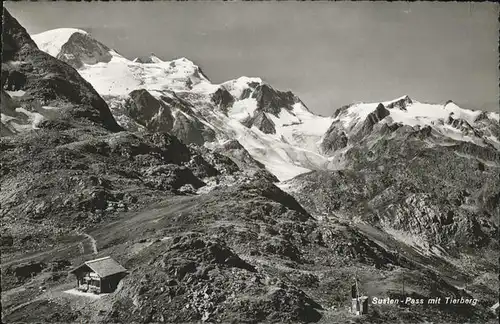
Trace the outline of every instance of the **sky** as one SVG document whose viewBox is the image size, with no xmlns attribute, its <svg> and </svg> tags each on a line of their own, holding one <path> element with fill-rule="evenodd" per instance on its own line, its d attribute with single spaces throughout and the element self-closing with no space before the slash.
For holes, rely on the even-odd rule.
<svg viewBox="0 0 500 324">
<path fill-rule="evenodd" d="M 242 76 L 260 77 L 277 89 L 294 91 L 313 112 L 328 116 L 343 105 L 360 101 L 369 102 L 384 101 L 406 95 L 417 101 L 439 103 L 450 99 L 467 108 L 498 111 L 499 90 L 498 49 L 498 5 L 494 3 L 420 2 L 155 2 L 106 2 L 78 3 L 61 1 L 53 2 L 4 2 L 5 6 L 31 34 L 61 27 L 71 27 L 83 29 L 91 33 L 93 37 L 130 59 L 152 53 L 165 60 L 184 56 L 195 62 L 215 84 Z"/>
</svg>

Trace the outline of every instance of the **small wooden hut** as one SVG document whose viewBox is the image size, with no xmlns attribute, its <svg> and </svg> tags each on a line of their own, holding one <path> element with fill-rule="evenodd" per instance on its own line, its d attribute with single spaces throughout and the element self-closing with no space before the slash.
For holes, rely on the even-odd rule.
<svg viewBox="0 0 500 324">
<path fill-rule="evenodd" d="M 97 293 L 109 293 L 114 291 L 120 281 L 127 273 L 125 268 L 109 256 L 93 260 L 87 261 L 78 267 L 70 271 L 72 273 L 76 276 L 77 282 L 77 289 L 81 291 Z"/>
</svg>

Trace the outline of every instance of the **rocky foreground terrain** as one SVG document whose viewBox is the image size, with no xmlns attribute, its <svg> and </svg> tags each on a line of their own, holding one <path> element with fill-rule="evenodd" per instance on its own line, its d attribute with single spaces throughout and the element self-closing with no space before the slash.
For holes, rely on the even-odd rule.
<svg viewBox="0 0 500 324">
<path fill-rule="evenodd" d="M 499 315 L 489 309 L 498 299 L 498 247 L 499 181 L 498 120 L 486 114 L 474 114 L 474 121 L 455 116 L 432 128 L 381 122 L 405 109 L 411 98 L 374 106 L 366 118 L 350 119 L 356 106 L 345 106 L 332 117 L 311 117 L 296 96 L 250 81 L 240 94 L 231 82 L 202 96 L 194 90 L 198 81 L 207 79 L 200 69 L 192 76 L 168 83 L 162 91 L 132 89 L 125 95 L 96 91 L 81 68 L 113 63 L 114 51 L 84 35 L 73 36 L 56 52 L 44 53 L 17 21 L 3 8 L 2 97 L 2 136 L 0 140 L 0 178 L 2 323 L 200 323 L 496 323 Z M 87 260 L 110 255 L 130 271 L 114 293 L 95 298 L 64 293 L 76 283 L 69 270 Z M 370 296 L 417 299 L 435 297 L 477 298 L 477 305 L 370 305 L 369 314 L 357 317 L 348 313 L 350 287 L 357 277 L 362 293 Z M 268 143 L 278 143 L 273 135 L 288 137 L 271 151 L 279 155 L 284 151 L 296 159 L 302 174 L 283 182 L 270 171 L 274 168 L 246 138 L 229 138 L 238 131 Z M 250 97 L 256 100 L 256 110 L 228 129 L 221 126 L 235 108 Z M 297 134 L 308 119 L 328 121 L 324 136 Z M 303 155 L 293 144 L 318 142 L 320 147 Z M 284 110 L 294 113 L 301 121 L 276 119 Z M 156 64 L 157 58 L 149 56 L 126 64 Z M 221 108 L 222 115 L 213 115 L 199 107 Z M 450 128 L 459 129 L 464 138 L 449 137 Z M 282 125 L 297 127 L 288 136 Z M 310 157 L 321 154 L 318 160 L 307 162 Z M 335 171 L 325 164 L 336 164 Z"/>
</svg>

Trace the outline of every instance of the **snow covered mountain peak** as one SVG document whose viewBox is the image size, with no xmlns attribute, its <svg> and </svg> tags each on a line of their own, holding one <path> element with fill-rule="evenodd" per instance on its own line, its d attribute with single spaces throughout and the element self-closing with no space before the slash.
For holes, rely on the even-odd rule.
<svg viewBox="0 0 500 324">
<path fill-rule="evenodd" d="M 249 77 L 244 76 L 222 83 L 221 86 L 225 88 L 233 97 L 238 98 L 242 97 L 244 91 L 249 91 L 245 89 L 255 89 L 256 86 L 262 84 L 263 80 L 257 77 Z"/>
<path fill-rule="evenodd" d="M 30 36 L 37 45 L 39 49 L 55 57 L 59 54 L 63 45 L 67 43 L 71 36 L 76 33 L 87 35 L 88 33 L 84 30 L 73 28 L 60 28 L 56 29 L 50 30 L 37 34 Z"/>
<path fill-rule="evenodd" d="M 327 168 L 328 162 L 326 158 L 319 154 L 319 141 L 332 122 L 333 118 L 318 116 L 310 112 L 298 97 L 289 91 L 279 91 L 258 77 L 241 77 L 218 84 L 212 83 L 195 63 L 184 57 L 164 61 L 153 54 L 147 57 L 130 60 L 99 43 L 108 55 L 107 59 L 89 63 L 89 59 L 81 60 L 82 64 L 72 64 L 78 71 L 105 99 L 118 122 L 125 128 L 134 130 L 147 129 L 153 131 L 164 131 L 172 133 L 184 142 L 205 145 L 209 147 L 225 149 L 223 144 L 230 140 L 237 140 L 252 157 L 263 165 L 281 180 L 288 179 L 310 170 Z M 64 48 L 69 47 L 76 56 L 87 50 L 69 45 L 71 36 L 56 57 L 66 59 L 62 55 Z M 86 48 L 94 48 L 95 43 L 84 44 L 76 42 Z"/>
<path fill-rule="evenodd" d="M 86 65 L 96 64 L 100 62 L 109 62 L 116 53 L 109 48 L 92 37 L 86 32 L 78 29 L 68 28 L 58 28 L 60 29 L 51 30 L 32 36 L 32 38 L 40 49 L 78 69 Z"/>
<path fill-rule="evenodd" d="M 408 126 L 414 129 L 421 129 L 429 126 L 437 135 L 451 140 L 472 142 L 481 145 L 492 145 L 500 149 L 498 113 L 490 113 L 462 108 L 450 100 L 443 104 L 437 104 L 425 103 L 413 100 L 408 95 L 399 98 L 383 102 L 367 103 L 357 103 L 345 106 L 336 111 L 333 122 L 322 140 L 322 152 L 328 154 L 361 140 L 372 134 L 377 125 L 386 125 L 396 129 L 402 126 Z"/>
<path fill-rule="evenodd" d="M 464 119 L 472 123 L 484 112 L 477 110 L 473 110 L 462 108 L 450 100 L 443 104 L 435 104 L 420 102 L 412 99 L 408 96 L 404 96 L 396 99 L 382 102 L 368 103 L 357 103 L 345 106 L 336 111 L 334 115 L 336 121 L 341 121 L 346 128 L 351 128 L 363 121 L 369 115 L 374 112 L 380 104 L 386 109 L 392 122 L 400 122 L 412 126 L 420 125 L 421 126 L 430 125 L 440 119 L 445 120 L 451 115 Z M 496 113 L 487 113 L 488 118 L 496 119 Z"/>
</svg>

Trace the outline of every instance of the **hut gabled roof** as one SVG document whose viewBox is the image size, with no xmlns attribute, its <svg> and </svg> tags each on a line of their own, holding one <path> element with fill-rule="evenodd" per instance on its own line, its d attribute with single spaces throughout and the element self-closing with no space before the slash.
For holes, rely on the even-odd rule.
<svg viewBox="0 0 500 324">
<path fill-rule="evenodd" d="M 93 271 L 102 278 L 110 276 L 118 273 L 122 273 L 128 271 L 117 262 L 109 256 L 101 258 L 87 261 L 78 267 L 69 272 L 74 272 L 81 268 L 85 266 L 89 267 Z"/>
</svg>

